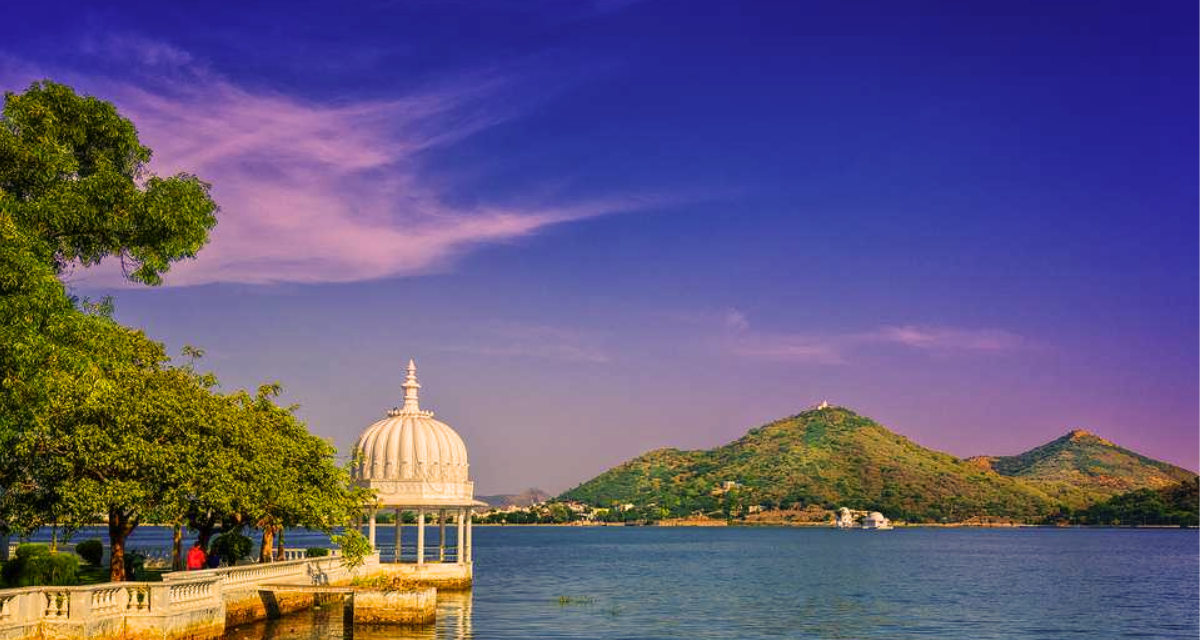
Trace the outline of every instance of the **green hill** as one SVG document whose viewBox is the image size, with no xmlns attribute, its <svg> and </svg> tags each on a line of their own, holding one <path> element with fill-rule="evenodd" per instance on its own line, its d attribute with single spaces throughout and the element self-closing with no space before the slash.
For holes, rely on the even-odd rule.
<svg viewBox="0 0 1200 640">
<path fill-rule="evenodd" d="M 1086 431 L 1077 429 L 1051 442 L 1014 456 L 982 456 L 969 459 L 973 463 L 993 470 L 998 474 L 1030 481 L 1046 492 L 1072 505 L 1087 504 L 1139 489 L 1159 489 L 1192 479 L 1196 473 L 1140 455 Z"/>
<path fill-rule="evenodd" d="M 1191 473 L 1108 444 L 1098 451 L 1087 438 L 1077 439 L 1068 447 L 1058 447 L 1071 455 L 1041 451 L 1059 441 L 1012 458 L 978 458 L 968 461 L 922 447 L 865 417 L 839 406 L 812 410 L 756 428 L 734 442 L 708 451 L 654 450 L 618 466 L 562 494 L 559 499 L 580 501 L 599 507 L 630 504 L 650 518 L 679 517 L 699 513 L 717 515 L 741 512 L 747 506 L 786 507 L 811 505 L 882 511 L 890 517 L 914 521 L 960 521 L 975 516 L 1004 516 L 1035 521 L 1066 506 L 1077 508 L 1096 502 L 1092 483 L 1079 488 L 1072 482 L 1110 482 L 1119 474 L 1125 483 L 1142 487 L 1155 487 L 1159 477 Z M 1086 470 L 1077 474 L 1059 469 L 1066 460 Z"/>
<path fill-rule="evenodd" d="M 1052 511 L 1057 502 L 1045 492 L 1021 480 L 1006 477 L 946 454 L 929 450 L 848 409 L 835 407 L 808 411 L 753 430 L 733 443 L 706 451 L 656 450 L 635 458 L 561 495 L 562 499 L 577 500 L 599 506 L 626 504 L 657 508 L 659 517 L 685 516 L 696 512 L 737 511 L 744 505 L 845 507 L 883 511 L 892 517 L 911 520 L 956 521 L 975 515 L 1004 515 L 1031 519 Z M 738 483 L 727 492 L 719 487 L 726 482 Z"/>
</svg>

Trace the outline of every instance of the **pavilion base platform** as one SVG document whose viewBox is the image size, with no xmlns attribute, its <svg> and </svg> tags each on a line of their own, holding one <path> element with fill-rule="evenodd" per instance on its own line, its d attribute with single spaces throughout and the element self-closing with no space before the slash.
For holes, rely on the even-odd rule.
<svg viewBox="0 0 1200 640">
<path fill-rule="evenodd" d="M 371 568 L 370 576 L 386 576 L 390 578 L 400 578 L 416 587 L 433 587 L 440 591 L 462 591 L 471 589 L 473 578 L 473 565 L 469 563 L 449 563 L 427 562 L 422 564 L 401 562 L 403 563 L 381 563 Z"/>
<path fill-rule="evenodd" d="M 354 591 L 349 604 L 353 609 L 351 616 L 354 625 L 387 626 L 397 625 L 404 626 L 411 626 L 432 624 L 436 621 L 437 589 L 430 587 L 401 591 L 389 591 L 370 589 L 358 589 Z"/>
</svg>

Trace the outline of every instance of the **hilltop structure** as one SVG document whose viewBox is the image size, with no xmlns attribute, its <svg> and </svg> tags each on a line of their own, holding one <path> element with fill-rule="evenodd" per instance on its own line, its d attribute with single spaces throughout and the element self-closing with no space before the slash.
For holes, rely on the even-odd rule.
<svg viewBox="0 0 1200 640">
<path fill-rule="evenodd" d="M 475 508 L 488 506 L 474 499 L 466 446 L 460 436 L 449 426 L 433 418 L 433 411 L 420 410 L 415 361 L 410 360 L 404 385 L 404 404 L 399 408 L 388 411 L 385 417 L 367 428 L 359 438 L 356 447 L 358 460 L 352 471 L 357 485 L 377 490 L 377 503 L 368 516 L 368 538 L 377 550 L 377 515 L 380 509 L 395 509 L 395 544 L 390 553 L 380 553 L 390 573 L 444 586 L 468 586 L 472 577 L 472 513 Z M 403 526 L 404 512 L 416 512 L 416 544 L 411 556 L 405 553 Z M 426 516 L 435 514 L 440 528 L 436 554 L 425 543 Z M 457 528 L 455 548 L 447 549 L 446 524 L 452 515 Z"/>
</svg>

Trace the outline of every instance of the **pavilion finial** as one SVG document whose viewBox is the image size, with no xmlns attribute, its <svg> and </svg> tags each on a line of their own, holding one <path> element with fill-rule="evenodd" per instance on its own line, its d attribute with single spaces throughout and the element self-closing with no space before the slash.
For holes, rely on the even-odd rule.
<svg viewBox="0 0 1200 640">
<path fill-rule="evenodd" d="M 419 412 L 418 391 L 421 385 L 417 381 L 415 361 L 410 358 L 407 369 L 407 375 L 405 383 L 401 386 L 405 389 L 404 403 L 402 410 L 406 412 Z"/>
</svg>

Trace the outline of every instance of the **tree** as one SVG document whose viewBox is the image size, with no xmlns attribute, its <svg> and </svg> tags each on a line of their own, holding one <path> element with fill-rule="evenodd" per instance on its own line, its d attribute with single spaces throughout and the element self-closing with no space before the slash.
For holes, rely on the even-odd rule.
<svg viewBox="0 0 1200 640">
<path fill-rule="evenodd" d="M 59 275 L 73 265 L 91 266 L 110 256 L 118 257 L 129 280 L 157 285 L 173 261 L 193 257 L 205 243 L 216 222 L 217 207 L 209 193 L 209 185 L 193 175 L 183 173 L 162 179 L 147 170 L 152 151 L 140 143 L 134 125 L 116 111 L 113 105 L 90 96 L 79 96 L 70 87 L 49 81 L 34 82 L 24 94 L 7 93 L 0 123 L 0 210 L 21 229 L 43 244 L 39 249 Z"/>
<path fill-rule="evenodd" d="M 23 95 L 7 93 L 0 121 L 0 530 L 26 533 L 49 523 L 69 529 L 103 518 L 108 521 L 113 581 L 124 580 L 124 540 L 147 518 L 175 526 L 177 554 L 183 526 L 193 526 L 206 543 L 218 524 L 226 531 L 252 523 L 263 529 L 265 554 L 269 559 L 274 535 L 287 525 L 333 530 L 366 503 L 366 492 L 350 487 L 348 472 L 336 464 L 334 447 L 310 435 L 289 409 L 274 405 L 279 385 L 266 385 L 257 395 L 217 393 L 215 377 L 194 371 L 197 350 L 184 351 L 190 362 L 174 367 L 160 344 L 113 321 L 111 301 L 92 302 L 69 295 L 61 279 L 76 265 L 88 266 L 115 256 L 129 280 L 155 286 L 174 261 L 194 256 L 207 240 L 217 211 L 206 184 L 188 173 L 162 179 L 146 171 L 151 152 L 139 142 L 134 126 L 107 103 L 48 81 L 33 84 Z"/>
<path fill-rule="evenodd" d="M 67 481 L 89 463 L 70 457 L 72 451 L 88 452 L 86 441 L 116 424 L 142 419 L 121 395 L 154 385 L 151 374 L 162 373 L 165 359 L 160 346 L 112 321 L 109 303 L 91 304 L 68 295 L 60 279 L 75 265 L 92 266 L 107 257 L 118 257 L 129 280 L 157 285 L 172 262 L 193 256 L 206 242 L 217 212 L 207 184 L 186 173 L 163 179 L 146 171 L 152 152 L 138 141 L 135 127 L 108 103 L 78 94 L 63 84 L 36 82 L 23 94 L 6 93 L 0 123 L 0 528 L 25 532 L 51 521 L 69 526 L 94 518 L 99 500 Z M 120 515 L 109 522 L 115 535 L 129 527 L 129 521 Z M 114 463 L 144 462 L 134 456 Z"/>
<path fill-rule="evenodd" d="M 246 459 L 251 480 L 246 485 L 246 520 L 261 530 L 260 561 L 278 559 L 272 552 L 278 535 L 287 527 L 303 527 L 331 533 L 336 526 L 346 524 L 370 502 L 371 491 L 352 486 L 348 469 L 337 464 L 335 447 L 311 434 L 294 415 L 295 407 L 280 407 L 273 402 L 282 389 L 276 384 L 262 386 L 256 395 L 238 394 L 237 401 L 247 417 L 243 422 Z"/>
<path fill-rule="evenodd" d="M 187 173 L 163 179 L 145 170 L 151 151 L 139 143 L 134 126 L 106 102 L 79 95 L 64 85 L 46 81 L 33 84 L 24 94 L 6 93 L 0 120 L 0 528 L 12 530 L 55 522 L 64 503 L 55 496 L 58 486 L 34 486 L 34 466 L 53 466 L 60 461 L 20 457 L 30 448 L 17 446 L 16 439 L 45 420 L 50 402 L 77 378 L 86 385 L 91 358 L 107 355 L 101 349 L 111 304 L 91 305 L 69 295 L 59 278 L 74 264 L 91 265 L 108 256 L 118 256 L 131 280 L 157 284 L 172 261 L 193 256 L 206 241 L 217 211 L 206 184 Z M 13 487 L 23 498 L 13 499 Z"/>
</svg>

